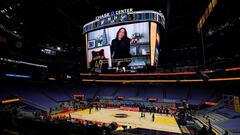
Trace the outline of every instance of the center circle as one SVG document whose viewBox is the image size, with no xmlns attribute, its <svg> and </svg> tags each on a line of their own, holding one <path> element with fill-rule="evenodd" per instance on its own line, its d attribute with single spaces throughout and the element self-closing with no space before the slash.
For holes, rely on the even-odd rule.
<svg viewBox="0 0 240 135">
<path fill-rule="evenodd" d="M 114 117 L 119 118 L 127 118 L 129 116 L 127 114 L 117 113 L 119 114 L 115 114 Z"/>
</svg>

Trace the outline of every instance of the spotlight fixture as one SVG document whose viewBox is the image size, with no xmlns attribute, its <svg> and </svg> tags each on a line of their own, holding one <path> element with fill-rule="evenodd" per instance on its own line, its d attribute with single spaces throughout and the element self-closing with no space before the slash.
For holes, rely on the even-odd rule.
<svg viewBox="0 0 240 135">
<path fill-rule="evenodd" d="M 57 47 L 57 50 L 60 51 L 61 49 L 61 47 Z"/>
</svg>

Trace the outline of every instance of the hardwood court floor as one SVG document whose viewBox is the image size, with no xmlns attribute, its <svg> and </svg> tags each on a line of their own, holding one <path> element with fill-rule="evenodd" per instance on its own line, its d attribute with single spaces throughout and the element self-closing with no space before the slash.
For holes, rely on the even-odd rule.
<svg viewBox="0 0 240 135">
<path fill-rule="evenodd" d="M 107 123 L 116 122 L 121 125 L 133 126 L 131 127 L 134 128 L 142 128 L 155 130 L 171 132 L 177 133 L 181 133 L 181 131 L 176 122 L 175 118 L 170 116 L 166 116 L 165 114 L 155 114 L 155 120 L 156 121 L 152 122 L 152 115 L 149 114 L 151 113 L 146 113 L 145 116 L 145 118 L 141 118 L 141 113 L 139 112 L 126 111 L 115 109 L 102 109 L 98 111 L 96 111 L 93 109 L 91 114 L 89 114 L 89 110 L 87 109 L 88 110 L 79 111 L 71 113 L 71 117 L 77 119 L 82 119 L 90 121 L 95 121 Z M 118 118 L 114 117 L 115 115 L 116 114 L 125 114 L 129 115 L 125 118 Z"/>
</svg>

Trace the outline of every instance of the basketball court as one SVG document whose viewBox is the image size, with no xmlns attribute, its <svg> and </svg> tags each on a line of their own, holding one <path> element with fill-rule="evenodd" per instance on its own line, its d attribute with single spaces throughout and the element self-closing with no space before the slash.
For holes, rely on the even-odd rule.
<svg viewBox="0 0 240 135">
<path fill-rule="evenodd" d="M 116 109 L 103 109 L 96 111 L 93 109 L 91 110 L 91 114 L 89 114 L 89 109 L 85 109 L 87 110 L 81 110 L 73 112 L 70 113 L 72 119 L 80 120 L 84 120 L 96 122 L 105 123 L 110 123 L 115 122 L 119 125 L 125 125 L 130 126 L 133 128 L 141 128 L 154 130 L 171 132 L 176 133 L 181 133 L 181 131 L 174 117 L 168 116 L 164 114 L 155 114 L 155 120 L 153 123 L 152 119 L 152 115 L 149 114 L 151 113 L 146 113 L 144 118 L 141 117 L 141 113 L 139 112 L 127 111 Z"/>
</svg>

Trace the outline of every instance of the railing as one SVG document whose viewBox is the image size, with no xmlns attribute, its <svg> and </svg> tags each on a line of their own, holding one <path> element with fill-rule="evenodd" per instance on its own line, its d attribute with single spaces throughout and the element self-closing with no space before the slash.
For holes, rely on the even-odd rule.
<svg viewBox="0 0 240 135">
<path fill-rule="evenodd" d="M 211 124 L 212 128 L 213 128 L 213 132 L 217 135 L 221 135 L 225 133 L 225 130 L 214 124 Z M 208 123 L 207 125 L 208 121 L 207 121 L 203 118 L 204 117 L 198 116 L 193 117 L 196 119 L 206 126 L 209 127 Z"/>
</svg>

